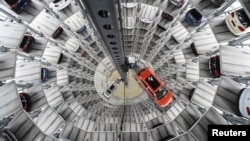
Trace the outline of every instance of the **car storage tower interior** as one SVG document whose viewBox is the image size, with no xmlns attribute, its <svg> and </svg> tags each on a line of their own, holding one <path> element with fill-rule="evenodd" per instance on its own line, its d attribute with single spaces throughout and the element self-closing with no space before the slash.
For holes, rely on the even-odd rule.
<svg viewBox="0 0 250 141">
<path fill-rule="evenodd" d="M 21 12 L 15 12 L 4 0 L 0 0 L 0 79 L 1 83 L 0 92 L 0 127 L 10 129 L 19 141 L 54 141 L 61 140 L 82 141 L 163 141 L 167 140 L 176 141 L 207 141 L 207 125 L 217 124 L 234 125 L 240 125 L 249 124 L 249 117 L 242 116 L 239 112 L 239 93 L 250 84 L 250 33 L 246 33 L 239 36 L 232 35 L 225 22 L 225 17 L 231 12 L 244 6 L 247 2 L 243 3 L 239 0 L 226 0 L 221 6 L 217 6 L 210 0 L 185 0 L 181 6 L 176 6 L 168 0 L 62 0 L 53 5 L 53 0 L 30 0 Z M 126 68 L 126 57 L 134 57 L 140 65 L 150 67 L 155 73 L 167 86 L 172 91 L 174 98 L 170 105 L 165 108 L 159 108 L 154 103 L 138 85 L 134 79 L 134 73 Z M 192 26 L 185 18 L 187 11 L 195 6 L 203 15 L 200 26 Z M 210 72 L 208 63 L 210 58 L 216 55 L 220 55 L 220 77 L 216 77 Z M 120 76 L 123 80 L 109 99 L 102 93 Z M 19 93 L 27 93 L 31 99 L 31 111 L 23 109 Z M 25 34 L 34 37 L 34 41 L 28 51 L 24 51 L 20 46 Z M 161 16 L 163 11 L 168 13 L 175 18 L 169 19 Z M 47 68 L 48 72 L 44 72 L 41 68 Z M 194 48 L 198 54 L 194 54 Z M 45 81 L 41 80 L 48 77 Z M 51 36 L 57 34 L 57 37 Z"/>
</svg>

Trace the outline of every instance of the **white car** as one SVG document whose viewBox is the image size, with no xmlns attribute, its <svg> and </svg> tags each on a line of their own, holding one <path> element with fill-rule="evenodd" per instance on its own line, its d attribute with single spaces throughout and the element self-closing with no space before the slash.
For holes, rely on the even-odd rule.
<svg viewBox="0 0 250 141">
<path fill-rule="evenodd" d="M 113 92 L 119 85 L 122 80 L 120 76 L 119 78 L 114 81 L 108 88 L 104 93 L 103 91 L 103 95 L 107 98 L 110 98 Z"/>
<path fill-rule="evenodd" d="M 250 32 L 250 20 L 249 18 L 243 9 L 239 9 L 239 10 L 234 11 L 227 15 L 225 19 L 226 24 L 231 33 L 232 33 L 237 36 Z"/>
<path fill-rule="evenodd" d="M 57 11 L 61 10 L 65 8 L 69 5 L 71 5 L 69 4 L 73 1 L 71 0 L 55 0 L 53 1 L 49 4 L 49 6 L 50 8 L 56 11 Z"/>
<path fill-rule="evenodd" d="M 250 118 L 250 87 L 246 87 L 248 88 L 243 89 L 240 95 L 239 99 L 239 103 L 238 107 L 239 105 L 239 110 L 242 116 L 247 117 L 245 118 Z"/>
</svg>

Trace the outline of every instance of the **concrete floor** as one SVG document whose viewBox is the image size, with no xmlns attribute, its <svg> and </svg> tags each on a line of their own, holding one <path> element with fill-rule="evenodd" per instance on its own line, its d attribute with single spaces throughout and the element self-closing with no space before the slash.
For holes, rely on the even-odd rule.
<svg viewBox="0 0 250 141">
<path fill-rule="evenodd" d="M 128 85 L 129 86 L 125 87 L 125 97 L 128 98 L 132 98 L 138 96 L 142 93 L 142 90 L 132 75 L 131 71 L 129 71 L 128 74 Z M 111 95 L 113 95 L 120 98 L 124 98 L 124 84 L 122 81 L 119 86 L 118 86 L 116 90 L 114 90 L 113 94 Z M 115 69 L 115 72 L 114 70 L 108 79 L 107 78 L 108 82 L 108 85 L 111 85 L 113 81 L 115 81 L 119 76 L 118 72 Z"/>
</svg>

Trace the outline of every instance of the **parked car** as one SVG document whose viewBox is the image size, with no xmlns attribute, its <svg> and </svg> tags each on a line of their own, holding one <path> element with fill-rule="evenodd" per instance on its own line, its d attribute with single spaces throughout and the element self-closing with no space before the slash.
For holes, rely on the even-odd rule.
<svg viewBox="0 0 250 141">
<path fill-rule="evenodd" d="M 4 128 L 0 130 L 0 141 L 18 141 L 18 140 L 11 130 L 7 128 Z"/>
<path fill-rule="evenodd" d="M 163 10 L 161 15 L 162 17 L 163 18 L 169 21 L 173 21 L 174 17 L 168 13 L 164 11 Z"/>
<path fill-rule="evenodd" d="M 109 99 L 114 91 L 119 85 L 122 79 L 121 78 L 120 76 L 119 78 L 114 81 L 108 88 L 104 93 L 103 91 L 103 95 L 107 98 Z"/>
<path fill-rule="evenodd" d="M 189 10 L 188 11 L 185 16 L 186 19 L 188 23 L 189 23 L 193 26 L 199 26 L 201 24 L 201 20 L 203 17 L 202 13 L 197 9 L 196 8 L 192 8 Z"/>
<path fill-rule="evenodd" d="M 176 6 L 179 7 L 181 7 L 183 5 L 184 1 L 185 0 L 170 0 L 170 4 L 171 3 Z"/>
<path fill-rule="evenodd" d="M 59 58 L 57 64 L 60 64 L 62 61 L 64 57 L 62 56 L 65 56 L 61 53 Z"/>
<path fill-rule="evenodd" d="M 197 56 L 199 55 L 195 47 L 194 43 L 191 43 L 190 47 L 194 55 Z"/>
<path fill-rule="evenodd" d="M 49 70 L 46 68 L 41 68 L 41 80 L 42 82 L 46 82 L 49 78 Z"/>
<path fill-rule="evenodd" d="M 83 50 L 81 54 L 81 57 L 85 57 L 83 56 L 87 55 L 87 51 Z"/>
<path fill-rule="evenodd" d="M 70 5 L 70 4 L 72 0 L 55 0 L 49 4 L 49 7 L 54 10 L 61 10 L 65 8 Z"/>
<path fill-rule="evenodd" d="M 141 87 L 155 103 L 160 107 L 165 107 L 169 105 L 172 100 L 172 92 L 164 86 L 164 83 L 152 72 L 150 68 L 144 68 L 138 72 L 137 73 L 135 77 L 136 81 L 138 82 Z"/>
<path fill-rule="evenodd" d="M 84 40 L 91 40 L 91 35 L 89 34 L 90 35 L 86 35 L 84 38 Z"/>
<path fill-rule="evenodd" d="M 57 38 L 63 33 L 63 28 L 62 27 L 58 27 L 54 33 L 52 34 L 52 38 L 56 39 Z"/>
<path fill-rule="evenodd" d="M 211 0 L 212 3 L 217 6 L 219 7 L 227 0 Z"/>
<path fill-rule="evenodd" d="M 114 81 L 109 87 L 106 91 L 108 94 L 112 94 L 114 90 L 118 87 L 121 81 L 121 78 L 120 77 Z"/>
<path fill-rule="evenodd" d="M 238 107 L 241 115 L 247 118 L 250 118 L 250 87 L 249 87 L 242 89 L 240 93 L 239 100 L 239 102 L 237 103 L 239 103 Z"/>
<path fill-rule="evenodd" d="M 25 52 L 29 52 L 32 47 L 32 43 L 33 44 L 35 40 L 33 36 L 29 35 L 24 35 L 23 39 L 19 47 L 20 47 L 21 50 Z"/>
<path fill-rule="evenodd" d="M 195 88 L 192 88 L 189 93 L 189 98 L 188 96 L 189 100 L 191 100 L 195 90 Z"/>
<path fill-rule="evenodd" d="M 237 36 L 244 34 L 248 32 L 250 32 L 250 18 L 249 20 L 250 16 L 249 18 L 242 7 L 241 9 L 234 11 L 227 15 L 225 19 L 226 24 L 231 33 Z"/>
<path fill-rule="evenodd" d="M 85 25 L 83 26 L 77 30 L 76 29 L 76 33 L 80 34 L 81 33 L 85 31 L 87 27 Z"/>
<path fill-rule="evenodd" d="M 19 14 L 27 7 L 30 2 L 30 0 L 5 0 L 12 10 L 16 12 L 18 14 Z"/>
<path fill-rule="evenodd" d="M 216 78 L 220 77 L 221 73 L 220 72 L 220 59 L 219 55 L 217 55 L 212 57 L 211 57 L 208 62 L 209 66 L 210 75 L 211 74 L 212 74 L 216 77 L 218 77 Z"/>
<path fill-rule="evenodd" d="M 26 93 L 19 93 L 20 99 L 21 97 L 21 102 L 24 110 L 28 112 L 32 111 L 31 110 L 32 104 L 30 96 Z"/>
</svg>

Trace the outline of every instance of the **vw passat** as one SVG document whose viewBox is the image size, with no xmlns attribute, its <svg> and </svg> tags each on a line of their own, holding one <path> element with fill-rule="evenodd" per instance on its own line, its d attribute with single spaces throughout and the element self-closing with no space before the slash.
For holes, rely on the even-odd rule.
<svg viewBox="0 0 250 141">
<path fill-rule="evenodd" d="M 139 84 L 140 86 L 148 95 L 159 107 L 165 107 L 169 105 L 172 100 L 172 92 L 168 89 L 165 86 L 164 88 L 164 84 L 149 68 L 145 68 L 136 73 L 136 80 Z"/>
</svg>

